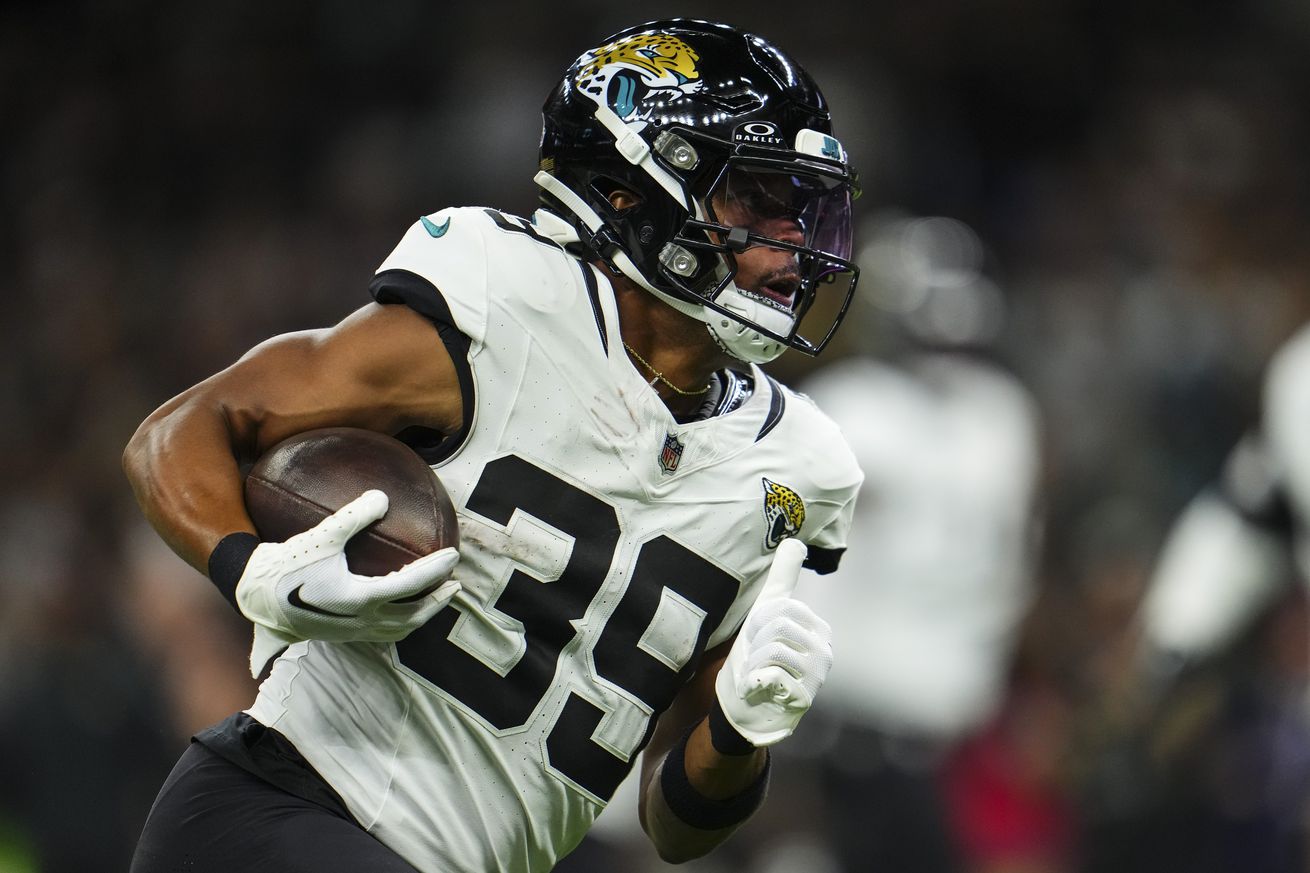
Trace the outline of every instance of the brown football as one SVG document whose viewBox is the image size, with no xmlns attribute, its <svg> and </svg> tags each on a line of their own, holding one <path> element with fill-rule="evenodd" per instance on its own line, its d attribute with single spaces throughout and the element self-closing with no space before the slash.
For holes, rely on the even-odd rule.
<svg viewBox="0 0 1310 873">
<path fill-rule="evenodd" d="M 459 537 L 455 508 L 440 480 L 423 459 L 398 439 L 376 432 L 354 428 L 328 428 L 304 432 L 280 442 L 259 458 L 245 479 L 245 505 L 263 541 L 281 541 L 309 529 L 368 489 L 379 489 L 389 496 L 388 513 L 349 540 L 345 552 L 351 571 L 366 576 L 384 575 L 424 555 L 449 546 L 458 546 Z"/>
</svg>

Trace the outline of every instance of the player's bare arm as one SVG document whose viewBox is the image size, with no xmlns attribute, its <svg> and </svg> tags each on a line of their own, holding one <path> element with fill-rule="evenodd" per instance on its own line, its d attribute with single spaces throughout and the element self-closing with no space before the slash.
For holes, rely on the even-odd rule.
<svg viewBox="0 0 1310 873">
<path fill-rule="evenodd" d="M 758 782 L 767 762 L 767 751 L 756 748 L 739 755 L 726 755 L 716 750 L 712 742 L 707 715 L 715 702 L 715 678 L 727 657 L 732 640 L 706 654 L 696 675 L 684 688 L 659 721 L 649 744 L 643 755 L 639 811 L 642 825 L 663 860 L 680 863 L 706 854 L 729 837 L 744 820 L 721 828 L 693 827 L 671 810 L 662 790 L 661 770 L 674 747 L 687 737 L 683 759 L 686 778 L 692 789 L 710 801 L 721 803 L 740 796 Z"/>
<path fill-rule="evenodd" d="M 768 782 L 766 747 L 789 737 L 815 698 L 831 667 L 831 629 L 808 606 L 792 597 L 808 548 L 797 539 L 780 542 L 768 575 L 736 637 L 708 653 L 697 673 L 661 719 L 643 763 L 640 814 L 646 831 L 665 860 L 679 862 L 703 855 L 725 839 L 761 805 Z"/>
<path fill-rule="evenodd" d="M 448 433 L 458 429 L 462 419 L 460 390 L 452 362 L 431 323 L 406 307 L 368 304 L 332 328 L 284 334 L 258 345 L 234 364 L 167 402 L 145 420 L 124 450 L 124 468 L 146 517 L 178 554 L 202 572 L 218 540 L 234 532 L 255 531 L 242 499 L 241 465 L 292 434 L 319 427 L 352 426 L 392 433 L 415 424 Z"/>
</svg>

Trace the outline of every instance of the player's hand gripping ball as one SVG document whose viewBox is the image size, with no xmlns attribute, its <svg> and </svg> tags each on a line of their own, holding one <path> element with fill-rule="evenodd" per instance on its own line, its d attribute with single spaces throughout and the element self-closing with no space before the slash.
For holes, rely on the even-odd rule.
<svg viewBox="0 0 1310 873">
<path fill-rule="evenodd" d="M 255 550 L 237 586 L 237 599 L 243 613 L 257 625 L 251 656 L 252 674 L 258 675 L 270 657 L 291 642 L 309 640 L 395 642 L 426 622 L 460 591 L 459 583 L 448 578 L 458 559 L 458 527 L 453 503 L 433 471 L 411 449 L 389 436 L 361 429 L 334 428 L 311 431 L 287 439 L 262 456 L 248 474 L 245 489 L 247 509 L 263 541 Z"/>
</svg>

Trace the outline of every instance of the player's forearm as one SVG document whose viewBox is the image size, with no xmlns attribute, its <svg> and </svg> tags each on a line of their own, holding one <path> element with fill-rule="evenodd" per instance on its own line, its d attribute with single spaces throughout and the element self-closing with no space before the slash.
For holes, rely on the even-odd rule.
<svg viewBox="0 0 1310 873">
<path fill-rule="evenodd" d="M 715 749 L 712 743 L 708 717 L 694 729 L 687 741 L 685 755 L 685 768 L 692 787 L 709 799 L 720 801 L 737 796 L 756 781 L 765 766 L 768 754 L 762 749 L 752 749 L 742 754 L 732 755 L 724 754 Z"/>
<path fill-rule="evenodd" d="M 255 531 L 244 507 L 241 474 L 232 443 L 231 430 L 220 408 L 188 392 L 155 411 L 138 429 L 124 451 L 123 466 L 144 515 L 161 536 L 183 559 L 204 573 L 213 548 L 224 535 L 239 531 Z"/>
<path fill-rule="evenodd" d="M 759 748 L 740 754 L 723 754 L 714 748 L 707 719 L 701 721 L 682 744 L 676 745 L 657 767 L 651 768 L 644 787 L 641 813 L 643 827 L 663 860 L 672 863 L 680 863 L 705 855 L 729 837 L 753 812 L 762 800 L 768 762 L 768 753 Z M 665 774 L 665 768 L 678 768 Z"/>
</svg>

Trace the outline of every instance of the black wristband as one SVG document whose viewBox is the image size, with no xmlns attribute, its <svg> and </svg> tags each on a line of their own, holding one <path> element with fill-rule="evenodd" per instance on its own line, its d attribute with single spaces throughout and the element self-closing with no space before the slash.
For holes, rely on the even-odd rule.
<svg viewBox="0 0 1310 873">
<path fill-rule="evenodd" d="M 767 752 L 764 766 L 755 781 L 735 796 L 722 800 L 707 798 L 694 788 L 687 777 L 685 763 L 685 748 L 692 731 L 688 731 L 681 741 L 669 752 L 661 767 L 660 784 L 665 803 L 675 816 L 689 826 L 701 830 L 718 830 L 734 826 L 746 820 L 759 808 L 765 798 L 771 766 L 771 758 Z"/>
<path fill-rule="evenodd" d="M 738 732 L 728 720 L 716 696 L 707 718 L 711 742 L 716 751 L 725 756 L 742 756 L 752 753 L 757 748 L 752 743 Z"/>
<path fill-rule="evenodd" d="M 237 532 L 224 536 L 215 547 L 208 558 L 208 576 L 222 595 L 232 606 L 240 611 L 236 601 L 236 587 L 255 548 L 261 543 L 255 534 L 247 532 Z"/>
</svg>

